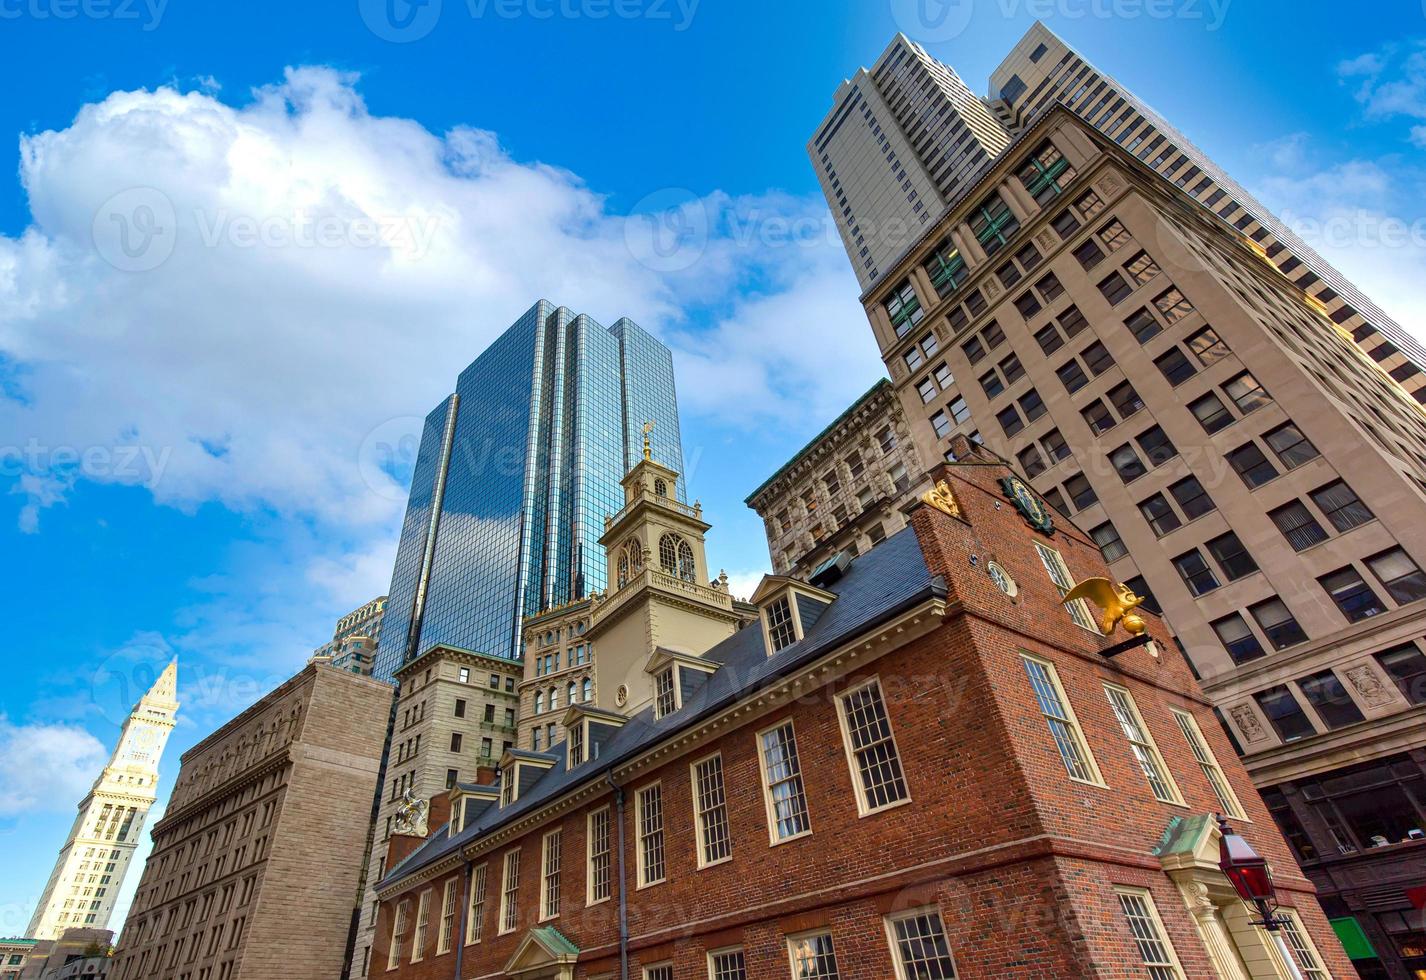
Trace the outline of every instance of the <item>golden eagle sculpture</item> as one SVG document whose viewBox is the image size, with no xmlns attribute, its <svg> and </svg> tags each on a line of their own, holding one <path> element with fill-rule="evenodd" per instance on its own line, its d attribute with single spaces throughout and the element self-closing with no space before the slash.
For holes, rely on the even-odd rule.
<svg viewBox="0 0 1426 980">
<path fill-rule="evenodd" d="M 1062 605 L 1081 599 L 1087 599 L 1102 611 L 1100 626 L 1104 635 L 1111 635 L 1116 626 L 1122 625 L 1127 632 L 1135 636 L 1143 635 L 1147 629 L 1147 624 L 1141 615 L 1134 610 L 1145 600 L 1123 584 L 1114 584 L 1108 578 L 1094 577 L 1083 580 L 1072 588 L 1062 599 Z"/>
</svg>

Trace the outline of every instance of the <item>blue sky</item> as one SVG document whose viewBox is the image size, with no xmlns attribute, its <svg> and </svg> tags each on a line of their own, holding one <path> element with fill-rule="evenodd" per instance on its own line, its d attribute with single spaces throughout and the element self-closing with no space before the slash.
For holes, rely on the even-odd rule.
<svg viewBox="0 0 1426 980">
<path fill-rule="evenodd" d="M 1036 15 L 1162 111 L 1420 336 L 1426 248 L 1422 154 L 1426 143 L 1426 15 L 1421 0 L 1385 0 L 1344 17 L 1338 4 L 1302 1 L 1284 18 L 1278 4 L 1194 0 L 882 0 L 763 3 L 722 0 L 430 0 L 401 31 L 381 0 L 221 3 L 175 0 L 0 0 L 0 269 L 0 537 L 12 671 L 0 699 L 0 862 L 8 871 L 0 934 L 21 933 L 78 800 L 113 740 L 138 680 L 174 654 L 181 660 L 182 721 L 163 764 L 166 795 L 182 751 L 300 665 L 337 616 L 386 588 L 404 490 L 390 475 L 416 423 L 490 339 L 541 295 L 610 323 L 627 314 L 676 349 L 690 485 L 714 522 L 709 558 L 745 585 L 768 563 L 761 528 L 741 499 L 881 372 L 803 147 L 839 82 L 905 29 L 982 91 L 991 70 Z M 118 206 L 137 221 L 142 206 L 173 209 L 175 237 L 134 259 L 112 219 Z M 650 239 L 669 208 L 686 234 L 671 252 Z"/>
</svg>

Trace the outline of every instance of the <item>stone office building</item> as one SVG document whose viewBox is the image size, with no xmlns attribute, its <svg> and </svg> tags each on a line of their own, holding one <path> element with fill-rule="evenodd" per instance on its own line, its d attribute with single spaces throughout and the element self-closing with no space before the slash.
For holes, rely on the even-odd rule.
<svg viewBox="0 0 1426 980">
<path fill-rule="evenodd" d="M 322 664 L 311 664 L 187 752 L 164 816 L 153 828 L 153 843 L 109 975 L 116 980 L 267 980 L 277 977 L 335 977 L 340 973 L 351 933 L 366 836 L 392 697 L 390 685 Z"/>
<path fill-rule="evenodd" d="M 393 837 L 392 870 L 383 882 L 373 971 L 400 980 L 494 976 L 657 980 L 870 977 L 1045 977 L 1266 978 L 1292 975 L 1220 871 L 1214 812 L 1226 813 L 1273 865 L 1293 957 L 1307 977 L 1349 976 L 1351 966 L 1186 664 L 1158 619 L 1146 615 L 1153 644 L 1130 648 L 1101 632 L 1085 601 L 1060 603 L 1076 579 L 1105 575 L 1104 561 L 1089 537 L 1053 515 L 999 458 L 961 439 L 955 463 L 938 468 L 936 491 L 910 508 L 910 526 L 854 559 L 835 562 L 811 581 L 768 575 L 754 596 L 760 621 L 697 653 L 677 651 L 677 631 L 602 644 L 594 665 L 596 692 L 623 686 L 624 703 L 571 706 L 554 752 L 507 752 L 495 786 L 462 785 L 436 803 L 428 838 Z M 637 605 L 655 598 L 645 588 L 615 585 L 608 601 Z"/>
<path fill-rule="evenodd" d="M 961 433 L 1014 460 L 1042 496 L 1089 531 L 1118 577 L 1161 608 L 1312 878 L 1364 969 L 1402 978 L 1425 966 L 1421 917 L 1406 892 L 1426 878 L 1426 796 L 1422 796 L 1426 659 L 1419 646 L 1426 630 L 1426 418 L 1418 405 L 1324 313 L 1321 305 L 1266 260 L 1260 247 L 1060 105 L 1046 111 L 862 298 L 923 457 L 943 457 Z"/>
<path fill-rule="evenodd" d="M 883 378 L 870 389 L 747 497 L 745 502 L 764 520 L 774 573 L 806 577 L 829 557 L 844 551 L 856 556 L 906 526 L 901 506 L 923 490 L 924 465 L 919 461 L 903 409 L 891 383 Z"/>
</svg>

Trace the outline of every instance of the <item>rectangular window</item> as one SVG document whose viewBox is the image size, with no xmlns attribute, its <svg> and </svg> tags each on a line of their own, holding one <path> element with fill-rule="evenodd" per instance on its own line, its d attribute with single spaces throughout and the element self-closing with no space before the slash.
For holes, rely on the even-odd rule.
<svg viewBox="0 0 1426 980">
<path fill-rule="evenodd" d="M 944 438 L 948 436 L 953 426 L 950 420 L 944 411 L 938 411 L 931 417 L 930 421 L 938 438 Z"/>
<path fill-rule="evenodd" d="M 1265 651 L 1257 638 L 1239 612 L 1233 612 L 1227 616 L 1214 621 L 1211 625 L 1225 649 L 1237 665 L 1265 656 Z"/>
<path fill-rule="evenodd" d="M 409 901 L 400 901 L 393 916 L 392 933 L 388 949 L 387 970 L 393 970 L 399 965 L 402 954 L 402 948 L 408 923 Z"/>
<path fill-rule="evenodd" d="M 1227 382 L 1222 388 L 1245 416 L 1267 404 L 1271 403 L 1272 399 L 1261 385 L 1250 373 L 1244 372 Z"/>
<path fill-rule="evenodd" d="M 1263 438 L 1282 462 L 1286 469 L 1290 470 L 1320 455 L 1313 444 L 1305 437 L 1297 426 L 1290 422 L 1265 434 Z"/>
<path fill-rule="evenodd" d="M 1084 349 L 1081 355 L 1092 374 L 1098 376 L 1104 373 L 1116 364 L 1101 341 L 1096 341 Z"/>
<path fill-rule="evenodd" d="M 1234 532 L 1229 532 L 1207 542 L 1207 547 L 1228 580 L 1233 581 L 1259 570 L 1259 567 Z"/>
<path fill-rule="evenodd" d="M 1190 378 L 1196 373 L 1196 369 L 1181 348 L 1174 346 L 1165 353 L 1155 359 L 1154 363 L 1171 386 L 1177 386 Z"/>
<path fill-rule="evenodd" d="M 1144 285 L 1160 274 L 1161 270 L 1146 252 L 1141 251 L 1127 260 L 1125 267 L 1136 287 Z"/>
<path fill-rule="evenodd" d="M 1126 443 L 1109 454 L 1109 461 L 1122 480 L 1127 484 L 1137 479 L 1147 473 L 1147 469 L 1132 445 Z"/>
<path fill-rule="evenodd" d="M 1097 284 L 1099 290 L 1110 305 L 1116 305 L 1132 295 L 1133 289 L 1120 273 L 1116 271 Z"/>
<path fill-rule="evenodd" d="M 1139 503 L 1139 510 L 1156 535 L 1160 537 L 1182 526 L 1182 521 L 1163 495 L 1157 493 Z"/>
<path fill-rule="evenodd" d="M 887 926 L 897 972 L 897 980 L 954 980 L 957 976 L 942 918 L 938 910 L 931 908 L 902 913 L 887 919 Z"/>
<path fill-rule="evenodd" d="M 767 608 L 765 614 L 771 652 L 775 653 L 796 642 L 796 629 L 793 621 L 789 597 L 785 595 L 772 602 Z"/>
<path fill-rule="evenodd" d="M 1087 320 L 1076 306 L 1071 306 L 1058 316 L 1058 322 L 1068 338 L 1074 338 L 1088 326 Z"/>
<path fill-rule="evenodd" d="M 1052 429 L 1042 438 L 1041 443 L 1047 455 L 1053 460 L 1057 462 L 1068 458 L 1071 454 L 1070 448 L 1058 429 Z"/>
<path fill-rule="evenodd" d="M 1314 947 L 1308 941 L 1296 909 L 1280 908 L 1279 913 L 1283 934 L 1303 975 L 1305 980 L 1330 980 L 1330 975 L 1319 958 Z"/>
<path fill-rule="evenodd" d="M 1353 566 L 1347 566 L 1319 578 L 1319 582 L 1349 622 L 1356 622 L 1386 611 L 1386 607 Z"/>
<path fill-rule="evenodd" d="M 910 278 L 902 282 L 884 302 L 884 307 L 898 338 L 904 335 L 924 318 L 924 313 Z"/>
<path fill-rule="evenodd" d="M 777 843 L 810 833 L 811 828 L 793 724 L 790 720 L 758 733 L 758 743 L 763 772 L 764 791 L 772 843 Z"/>
<path fill-rule="evenodd" d="M 988 256 L 992 256 L 1000 251 L 1019 228 L 1019 221 L 997 192 L 985 199 L 971 216 L 970 225 L 972 232 Z"/>
<path fill-rule="evenodd" d="M 1112 563 L 1128 554 L 1127 549 L 1112 522 L 1106 522 L 1090 531 L 1090 535 L 1099 547 L 1106 562 Z"/>
<path fill-rule="evenodd" d="M 1071 236 L 1081 227 L 1079 220 L 1070 209 L 1066 209 L 1053 219 L 1052 226 L 1061 239 L 1067 239 Z"/>
<path fill-rule="evenodd" d="M 1178 288 L 1173 287 L 1156 297 L 1154 303 L 1166 322 L 1171 325 L 1177 322 L 1193 312 L 1194 308 Z"/>
<path fill-rule="evenodd" d="M 1077 360 L 1071 359 L 1059 368 L 1056 373 L 1069 394 L 1072 394 L 1089 384 L 1089 379 Z"/>
<path fill-rule="evenodd" d="M 789 953 L 791 962 L 791 973 L 793 980 L 840 980 L 832 935 L 828 932 L 788 938 Z"/>
<path fill-rule="evenodd" d="M 1047 140 L 1034 153 L 1019 170 L 1018 175 L 1026 189 L 1042 207 L 1050 200 L 1062 193 L 1064 186 L 1074 178 L 1075 172 L 1053 143 Z"/>
<path fill-rule="evenodd" d="M 1173 564 L 1192 595 L 1196 597 L 1218 588 L 1220 584 L 1216 576 L 1199 551 L 1195 549 L 1173 558 Z"/>
<path fill-rule="evenodd" d="M 1017 455 L 1017 460 L 1026 476 L 1032 478 L 1045 470 L 1046 466 L 1042 455 L 1037 447 L 1032 444 L 1021 450 Z"/>
<path fill-rule="evenodd" d="M 1279 685 L 1254 694 L 1254 698 L 1284 743 L 1295 741 L 1316 734 L 1316 730 L 1286 685 Z"/>
<path fill-rule="evenodd" d="M 611 864 L 610 811 L 607 806 L 589 813 L 587 820 L 587 904 L 592 905 L 609 899 L 611 894 Z"/>
<path fill-rule="evenodd" d="M 1374 515 L 1360 500 L 1350 487 L 1340 479 L 1311 492 L 1310 496 L 1316 505 L 1340 533 L 1374 520 Z"/>
<path fill-rule="evenodd" d="M 1112 219 L 1097 232 L 1111 251 L 1117 251 L 1131 240 L 1131 236 L 1123 224 L 1117 219 Z"/>
<path fill-rule="evenodd" d="M 1091 753 L 1085 741 L 1079 724 L 1061 686 L 1054 666 L 1048 662 L 1022 653 L 1021 657 L 1036 700 L 1069 775 L 1073 780 L 1099 785 L 1103 784 Z"/>
<path fill-rule="evenodd" d="M 1366 563 L 1391 597 L 1399 604 L 1409 603 L 1426 597 L 1426 576 L 1402 548 L 1396 547 L 1386 552 L 1366 559 Z"/>
<path fill-rule="evenodd" d="M 1099 400 L 1095 400 L 1081 410 L 1082 416 L 1089 427 L 1096 435 L 1104 433 L 1116 425 L 1117 421 L 1104 403 Z"/>
<path fill-rule="evenodd" d="M 656 884 L 665 881 L 664 841 L 664 827 L 661 784 L 656 783 L 637 792 L 638 832 L 638 878 L 640 887 Z"/>
<path fill-rule="evenodd" d="M 998 372 L 993 369 L 978 379 L 987 399 L 993 399 L 1005 390 L 1005 386 Z"/>
<path fill-rule="evenodd" d="M 1053 323 L 1038 330 L 1035 335 L 1035 340 L 1041 348 L 1043 353 L 1047 356 L 1053 353 L 1064 345 L 1064 338 Z"/>
<path fill-rule="evenodd" d="M 709 952 L 709 980 L 748 980 L 748 976 L 743 949 L 726 949 Z"/>
<path fill-rule="evenodd" d="M 562 832 L 558 828 L 543 837 L 542 858 L 541 920 L 550 919 L 559 915 L 560 907 L 560 884 Z"/>
<path fill-rule="evenodd" d="M 674 667 L 670 666 L 658 672 L 655 676 L 655 718 L 661 718 L 677 710 L 677 694 L 675 684 Z"/>
<path fill-rule="evenodd" d="M 1188 520 L 1193 520 L 1214 510 L 1216 506 L 1197 477 L 1188 477 L 1169 486 L 1169 491 L 1181 508 Z"/>
<path fill-rule="evenodd" d="M 939 297 L 944 298 L 956 291 L 969 277 L 969 271 L 964 259 L 949 238 L 939 246 L 925 265 L 925 269 Z"/>
<path fill-rule="evenodd" d="M 1255 604 L 1249 607 L 1249 611 L 1276 650 L 1281 650 L 1305 641 L 1307 637 L 1283 601 L 1276 597 Z"/>
<path fill-rule="evenodd" d="M 1375 654 L 1380 666 L 1395 682 L 1402 695 L 1410 703 L 1415 705 L 1426 704 L 1426 658 L 1414 643 L 1407 643 Z"/>
<path fill-rule="evenodd" d="M 415 963 L 423 959 L 425 954 L 425 948 L 428 931 L 430 909 L 431 889 L 426 889 L 419 895 L 416 925 L 411 954 L 411 962 Z"/>
<path fill-rule="evenodd" d="M 1052 582 L 1061 596 L 1065 596 L 1074 586 L 1074 581 L 1061 553 L 1036 541 L 1034 545 Z M 1067 609 L 1073 621 L 1081 627 L 1096 633 L 1100 632 L 1088 606 L 1087 600 L 1080 599 L 1068 604 Z"/>
<path fill-rule="evenodd" d="M 1330 730 L 1363 721 L 1364 717 L 1335 673 L 1329 669 L 1301 678 L 1297 686 Z"/>
<path fill-rule="evenodd" d="M 1204 327 L 1190 336 L 1187 340 L 1189 348 L 1204 366 L 1208 366 L 1229 355 L 1231 351 L 1211 327 Z"/>
<path fill-rule="evenodd" d="M 1235 418 L 1214 392 L 1210 392 L 1188 404 L 1189 409 L 1207 434 L 1212 434 L 1222 430 L 1234 422 Z"/>
<path fill-rule="evenodd" d="M 1032 388 L 1016 401 L 1028 422 L 1033 422 L 1044 416 L 1047 410 L 1042 398 L 1036 389 Z"/>
<path fill-rule="evenodd" d="M 1103 251 L 1093 239 L 1088 239 L 1073 250 L 1073 254 L 1076 259 L 1086 271 L 1090 271 L 1102 261 L 1104 257 Z"/>
<path fill-rule="evenodd" d="M 1131 751 L 1138 762 L 1155 797 L 1162 802 L 1182 804 L 1182 798 L 1165 762 L 1140 714 L 1132 695 L 1126 688 L 1105 684 L 1105 691 L 1114 714 L 1130 745 Z"/>
<path fill-rule="evenodd" d="M 1068 478 L 1065 482 L 1064 487 L 1074 505 L 1077 510 L 1083 510 L 1098 501 L 1097 494 L 1089 480 L 1082 472 Z"/>
<path fill-rule="evenodd" d="M 503 861 L 503 880 L 501 900 L 500 934 L 506 934 L 515 930 L 519 922 L 518 894 L 520 867 L 520 852 L 517 848 L 505 853 Z"/>
<path fill-rule="evenodd" d="M 1141 308 L 1124 321 L 1126 327 L 1141 345 L 1146 343 L 1163 331 L 1162 324 L 1145 308 Z"/>
<path fill-rule="evenodd" d="M 1121 911 L 1132 935 L 1140 960 L 1146 969 L 1149 980 L 1183 980 L 1183 972 L 1149 892 L 1143 889 L 1116 889 Z"/>
<path fill-rule="evenodd" d="M 859 811 L 866 815 L 910 799 L 879 681 L 873 680 L 838 698 L 845 743 L 857 793 Z"/>
<path fill-rule="evenodd" d="M 1255 488 L 1277 477 L 1278 471 L 1262 452 L 1256 443 L 1251 442 L 1227 453 L 1226 458 L 1248 488 Z"/>
<path fill-rule="evenodd" d="M 1007 437 L 1012 437 L 1022 430 L 1025 424 L 1014 405 L 1011 405 L 997 413 L 997 419 Z"/>
<path fill-rule="evenodd" d="M 693 763 L 691 768 L 693 797 L 698 837 L 698 867 L 705 867 L 730 859 L 732 850 L 727 811 L 722 757 L 719 753 Z"/>
<path fill-rule="evenodd" d="M 1116 386 L 1108 392 L 1109 401 L 1113 404 L 1121 419 L 1128 419 L 1145 407 L 1144 402 L 1132 385 L 1126 381 Z"/>
<path fill-rule="evenodd" d="M 643 967 L 642 976 L 643 980 L 674 980 L 673 966 L 671 962 Z"/>
<path fill-rule="evenodd" d="M 1308 509 L 1302 502 L 1295 500 L 1283 506 L 1270 511 L 1268 515 L 1295 551 L 1302 551 L 1328 539 L 1328 535 Z"/>
<path fill-rule="evenodd" d="M 480 942 L 483 929 L 487 874 L 487 864 L 482 864 L 473 869 L 470 888 L 470 898 L 465 940 L 466 945 Z"/>
<path fill-rule="evenodd" d="M 438 935 L 436 955 L 443 955 L 451 951 L 456 911 L 456 879 L 452 879 L 446 881 L 443 888 L 442 911 Z"/>
<path fill-rule="evenodd" d="M 1143 452 L 1151 467 L 1156 468 L 1178 455 L 1178 451 L 1160 426 L 1155 425 L 1136 436 L 1136 441 Z"/>
<path fill-rule="evenodd" d="M 1176 708 L 1170 708 L 1189 747 L 1215 794 L 1225 815 L 1243 820 L 1246 815 L 1224 772 L 1203 735 L 1195 717 L 1186 711 Z"/>
</svg>

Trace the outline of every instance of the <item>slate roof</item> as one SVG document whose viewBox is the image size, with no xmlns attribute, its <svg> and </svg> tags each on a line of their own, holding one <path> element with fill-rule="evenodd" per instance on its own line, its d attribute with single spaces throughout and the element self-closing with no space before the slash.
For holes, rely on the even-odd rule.
<svg viewBox="0 0 1426 980">
<path fill-rule="evenodd" d="M 929 572 L 913 529 L 907 526 L 855 560 L 844 576 L 824 589 L 837 596 L 807 629 L 805 637 L 768 658 L 761 629 L 749 625 L 705 653 L 706 657 L 723 665 L 685 698 L 682 709 L 655 720 L 650 706 L 626 722 L 602 748 L 600 756 L 568 771 L 563 740 L 544 758 L 554 755 L 559 760 L 513 803 L 502 808 L 495 803 L 452 839 L 446 825 L 388 872 L 377 888 L 386 888 L 479 838 L 558 799 L 582 785 L 604 780 L 607 771 L 639 756 L 654 745 L 716 713 L 875 626 L 928 599 L 946 596 L 945 581 Z"/>
</svg>

